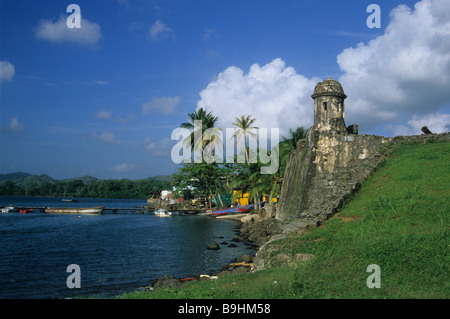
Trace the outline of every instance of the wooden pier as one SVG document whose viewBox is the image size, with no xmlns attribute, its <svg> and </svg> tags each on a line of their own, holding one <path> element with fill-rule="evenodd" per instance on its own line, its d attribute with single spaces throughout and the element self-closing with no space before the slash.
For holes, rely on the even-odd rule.
<svg viewBox="0 0 450 319">
<path fill-rule="evenodd" d="M 152 214 L 157 208 L 146 207 L 124 208 L 110 208 L 104 207 L 103 212 L 107 211 L 111 211 L 113 214 L 117 214 L 119 211 L 130 212 L 143 215 L 144 214 Z M 37 211 L 43 213 L 45 213 L 45 209 L 51 208 L 55 208 L 53 207 L 29 207 L 15 206 L 14 208 L 18 211 L 23 211 L 29 209 L 33 210 L 33 212 Z M 196 214 L 200 213 L 205 212 L 204 210 L 196 209 L 174 209 L 168 211 L 176 211 L 183 214 Z M 84 207 L 80 207 L 76 207 L 73 208 L 82 208 Z"/>
<path fill-rule="evenodd" d="M 104 211 L 112 211 L 113 214 L 117 214 L 118 211 L 127 211 L 134 212 L 139 214 L 152 213 L 159 208 L 140 207 L 142 208 L 104 208 L 103 212 Z M 205 211 L 197 209 L 168 209 L 168 211 L 178 212 L 184 214 L 197 214 Z"/>
</svg>

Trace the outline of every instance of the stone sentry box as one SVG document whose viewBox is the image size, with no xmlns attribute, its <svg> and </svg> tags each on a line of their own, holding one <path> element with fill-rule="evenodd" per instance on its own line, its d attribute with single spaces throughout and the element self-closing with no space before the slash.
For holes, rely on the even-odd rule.
<svg viewBox="0 0 450 319">
<path fill-rule="evenodd" d="M 344 101 L 347 97 L 344 92 L 340 83 L 329 78 L 328 79 L 316 85 L 312 98 L 314 99 L 314 125 L 316 130 L 342 132 L 346 131 L 346 128 L 344 120 L 345 115 L 344 110 Z"/>
</svg>

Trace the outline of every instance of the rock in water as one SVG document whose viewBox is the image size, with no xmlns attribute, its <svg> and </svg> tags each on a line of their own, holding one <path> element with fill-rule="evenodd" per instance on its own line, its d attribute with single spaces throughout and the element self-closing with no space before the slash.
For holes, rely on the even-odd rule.
<svg viewBox="0 0 450 319">
<path fill-rule="evenodd" d="M 220 247 L 216 242 L 215 240 L 214 243 L 213 243 L 206 248 L 209 250 L 216 250 L 220 249 Z"/>
</svg>

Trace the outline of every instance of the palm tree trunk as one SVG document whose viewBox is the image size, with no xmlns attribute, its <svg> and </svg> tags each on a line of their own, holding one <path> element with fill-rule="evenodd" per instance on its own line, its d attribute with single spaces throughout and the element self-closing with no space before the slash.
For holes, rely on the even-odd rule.
<svg viewBox="0 0 450 319">
<path fill-rule="evenodd" d="M 277 180 L 276 179 L 271 190 L 270 195 L 269 193 L 269 198 L 268 202 L 270 205 L 273 197 L 273 195 L 274 191 L 277 184 Z"/>
<path fill-rule="evenodd" d="M 216 204 L 217 206 L 217 200 L 215 196 L 212 192 L 211 189 L 209 189 L 211 198 L 210 203 L 210 208 L 211 210 L 211 205 L 213 199 Z"/>
<path fill-rule="evenodd" d="M 246 145 L 246 137 L 244 134 L 244 147 L 246 159 L 249 166 L 250 166 L 249 157 L 249 156 Z"/>
<path fill-rule="evenodd" d="M 221 197 L 219 193 L 218 192 L 217 196 L 219 200 L 220 204 L 221 207 L 225 207 L 225 206 Z"/>
</svg>

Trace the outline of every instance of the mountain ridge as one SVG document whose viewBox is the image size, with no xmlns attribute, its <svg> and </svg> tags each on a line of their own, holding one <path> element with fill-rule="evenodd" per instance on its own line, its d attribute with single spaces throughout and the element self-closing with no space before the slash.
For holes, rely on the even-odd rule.
<svg viewBox="0 0 450 319">
<path fill-rule="evenodd" d="M 38 186 L 47 183 L 64 182 L 76 180 L 80 180 L 84 183 L 87 183 L 91 181 L 96 181 L 103 180 L 89 175 L 86 175 L 79 177 L 63 179 L 54 179 L 46 174 L 33 174 L 25 172 L 17 171 L 12 173 L 0 174 L 0 185 L 7 181 L 11 181 L 15 184 L 19 186 L 25 186 L 29 185 L 33 183 L 37 184 Z M 157 175 L 152 177 L 142 178 L 133 181 L 144 180 L 171 181 L 171 175 Z M 118 179 L 103 179 L 106 180 L 120 180 Z"/>
</svg>

